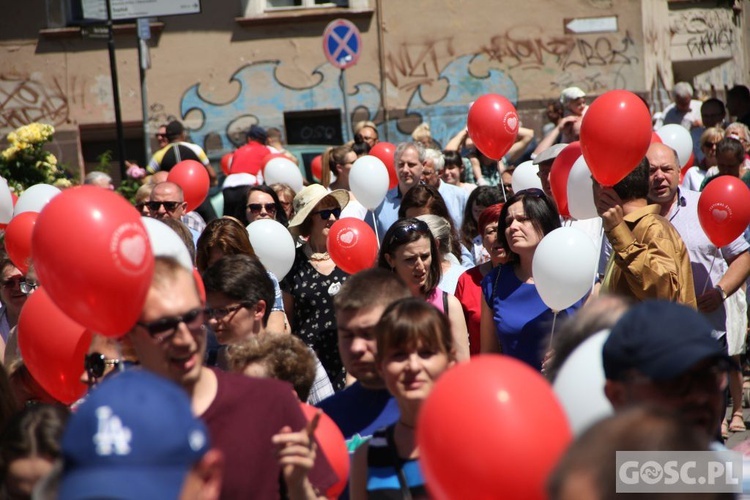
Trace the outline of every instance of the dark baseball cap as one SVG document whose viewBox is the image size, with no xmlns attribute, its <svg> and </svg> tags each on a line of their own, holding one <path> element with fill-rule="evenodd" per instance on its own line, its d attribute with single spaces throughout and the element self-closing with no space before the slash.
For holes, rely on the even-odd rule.
<svg viewBox="0 0 750 500">
<path fill-rule="evenodd" d="M 252 140 L 265 144 L 268 138 L 266 130 L 262 127 L 257 125 L 252 125 L 249 129 L 247 133 L 247 139 Z"/>
<path fill-rule="evenodd" d="M 610 335 L 603 347 L 603 362 L 606 378 L 610 380 L 621 380 L 627 370 L 635 369 L 654 380 L 667 380 L 680 376 L 701 361 L 712 358 L 723 359 L 732 364 L 725 349 L 712 335 L 712 326 L 701 313 L 685 305 L 661 300 L 648 300 L 633 306 L 620 319 L 611 330 Z"/>
</svg>

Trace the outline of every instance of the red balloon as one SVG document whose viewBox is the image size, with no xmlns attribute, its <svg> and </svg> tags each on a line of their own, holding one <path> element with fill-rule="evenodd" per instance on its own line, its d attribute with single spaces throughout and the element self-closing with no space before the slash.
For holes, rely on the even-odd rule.
<svg viewBox="0 0 750 500">
<path fill-rule="evenodd" d="M 576 141 L 571 143 L 562 150 L 555 159 L 551 168 L 549 177 L 550 187 L 560 214 L 566 217 L 570 217 L 569 207 L 568 209 L 567 191 L 568 177 L 573 165 L 581 155 L 581 147 L 580 142 Z"/>
<path fill-rule="evenodd" d="M 220 163 L 222 171 L 225 175 L 229 175 L 230 173 L 230 161 L 232 160 L 233 152 L 225 154 L 221 158 Z"/>
<path fill-rule="evenodd" d="M 580 138 L 583 155 L 596 181 L 607 188 L 613 186 L 629 174 L 644 158 L 652 139 L 651 115 L 646 105 L 637 95 L 625 90 L 614 90 L 605 93 L 593 101 L 584 115 L 581 123 Z"/>
<path fill-rule="evenodd" d="M 662 139 L 661 138 L 655 131 L 652 131 L 651 136 L 651 144 L 656 143 L 663 143 Z"/>
<path fill-rule="evenodd" d="M 39 287 L 26 301 L 19 317 L 18 330 L 18 344 L 25 364 L 33 377 L 48 394 L 68 406 L 84 395 L 86 388 L 80 379 L 84 369 L 84 357 L 88 350 L 92 339 L 91 332 L 65 315 L 52 301 L 43 287 Z"/>
<path fill-rule="evenodd" d="M 318 155 L 314 157 L 311 163 L 311 171 L 314 178 L 319 181 L 322 180 L 322 155 Z"/>
<path fill-rule="evenodd" d="M 32 248 L 32 234 L 39 214 L 35 212 L 23 212 L 12 219 L 8 225 L 5 234 L 5 244 L 8 255 L 15 266 L 25 275 L 28 271 L 29 266 L 31 262 Z"/>
<path fill-rule="evenodd" d="M 201 163 L 195 160 L 183 160 L 174 166 L 169 172 L 167 180 L 177 184 L 183 189 L 184 195 L 184 199 L 187 204 L 187 211 L 195 210 L 205 199 L 208 194 L 210 183 L 209 176 L 205 166 Z"/>
<path fill-rule="evenodd" d="M 395 153 L 396 147 L 394 144 L 387 142 L 379 142 L 371 148 L 369 154 L 378 158 L 385 164 L 389 175 L 389 189 L 393 189 L 398 183 L 398 178 L 395 166 Z"/>
<path fill-rule="evenodd" d="M 362 220 L 350 217 L 345 217 L 335 222 L 329 230 L 327 246 L 328 252 L 337 267 L 349 274 L 353 274 L 357 272 L 374 266 L 378 252 L 378 241 L 372 228 Z"/>
<path fill-rule="evenodd" d="M 548 382 L 528 365 L 507 356 L 481 355 L 446 372 L 438 381 L 422 407 L 417 424 L 417 441 L 420 451 L 420 466 L 430 493 L 436 498 L 469 498 L 474 499 L 511 498 L 546 499 L 545 488 L 547 477 L 571 440 L 571 433 L 567 419 Z"/>
<path fill-rule="evenodd" d="M 195 267 L 193 270 L 193 276 L 196 282 L 196 284 L 202 304 L 206 304 L 206 292 L 204 283 L 200 274 L 198 270 Z"/>
<path fill-rule="evenodd" d="M 728 175 L 722 175 L 709 182 L 701 193 L 697 208 L 699 221 L 703 230 L 714 245 L 720 247 L 727 245 L 741 235 L 750 223 L 750 190 L 743 181 L 736 177 Z"/>
<path fill-rule="evenodd" d="M 690 156 L 684 165 L 681 167 L 680 172 L 679 183 L 682 184 L 683 179 L 687 172 L 693 165 L 695 160 L 694 155 L 695 154 L 691 152 Z"/>
<path fill-rule="evenodd" d="M 32 237 L 33 258 L 37 275 L 53 302 L 70 318 L 95 332 L 117 338 L 130 330 L 140 316 L 153 274 L 154 258 L 148 236 L 137 210 L 121 196 L 112 191 L 92 186 L 81 186 L 64 191 L 49 202 L 39 215 Z"/>
<path fill-rule="evenodd" d="M 346 443 L 343 434 L 333 420 L 319 409 L 305 403 L 300 403 L 302 410 L 308 421 L 312 421 L 316 413 L 321 412 L 321 416 L 315 432 L 315 437 L 320 447 L 322 452 L 339 479 L 334 485 L 330 487 L 326 493 L 327 498 L 338 498 L 344 490 L 348 481 L 350 465 L 349 455 Z"/>
<path fill-rule="evenodd" d="M 495 94 L 486 94 L 477 99 L 472 105 L 468 114 L 467 126 L 469 135 L 476 146 L 485 156 L 497 160 L 503 157 L 515 142 L 519 126 L 519 120 L 517 112 L 512 103 L 503 96 Z"/>
</svg>

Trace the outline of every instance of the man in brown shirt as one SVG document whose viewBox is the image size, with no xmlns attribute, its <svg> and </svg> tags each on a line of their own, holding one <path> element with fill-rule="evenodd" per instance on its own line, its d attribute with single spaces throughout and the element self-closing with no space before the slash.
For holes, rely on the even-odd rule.
<svg viewBox="0 0 750 500">
<path fill-rule="evenodd" d="M 682 303 L 694 308 L 696 304 L 692 272 L 687 250 L 679 234 L 669 221 L 660 215 L 660 205 L 649 205 L 647 199 L 649 188 L 649 161 L 645 158 L 628 176 L 611 188 L 601 186 L 595 182 L 593 189 L 597 210 L 603 221 L 604 232 L 612 247 L 612 253 L 606 269 L 601 292 L 632 297 L 637 300 L 662 299 Z"/>
</svg>

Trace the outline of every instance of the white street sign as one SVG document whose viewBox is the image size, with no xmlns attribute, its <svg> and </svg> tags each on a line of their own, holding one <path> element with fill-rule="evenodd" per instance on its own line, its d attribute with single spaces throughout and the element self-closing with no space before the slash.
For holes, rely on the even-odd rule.
<svg viewBox="0 0 750 500">
<path fill-rule="evenodd" d="M 564 20 L 565 31 L 569 33 L 577 33 L 582 34 L 587 33 L 618 32 L 618 23 L 617 16 L 607 16 L 605 17 L 577 18 Z"/>
<path fill-rule="evenodd" d="M 188 14 L 201 13 L 200 0 L 111 0 L 112 19 L 116 20 Z M 105 0 L 82 0 L 84 18 L 94 20 L 107 20 L 107 13 Z"/>
</svg>

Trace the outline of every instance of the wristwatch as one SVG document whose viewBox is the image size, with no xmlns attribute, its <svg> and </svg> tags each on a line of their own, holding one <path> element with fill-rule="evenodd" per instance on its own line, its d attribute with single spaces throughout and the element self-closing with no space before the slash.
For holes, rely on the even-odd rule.
<svg viewBox="0 0 750 500">
<path fill-rule="evenodd" d="M 714 287 L 720 294 L 723 302 L 724 301 L 727 299 L 727 294 L 726 292 L 721 286 L 717 285 Z"/>
</svg>

